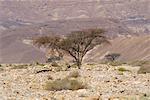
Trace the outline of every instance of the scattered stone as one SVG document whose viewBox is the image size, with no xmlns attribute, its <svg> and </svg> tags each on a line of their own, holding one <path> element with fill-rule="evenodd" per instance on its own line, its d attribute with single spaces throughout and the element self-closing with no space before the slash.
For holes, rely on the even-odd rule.
<svg viewBox="0 0 150 100">
<path fill-rule="evenodd" d="M 118 70 L 113 70 L 116 68 L 115 67 L 103 65 L 92 65 L 92 69 L 91 67 L 89 71 L 87 68 L 84 68 L 78 69 L 70 67 L 67 71 L 62 70 L 56 71 L 56 69 L 61 67 L 51 67 L 51 65 L 28 65 L 28 68 L 24 69 L 12 69 L 13 65 L 13 64 L 9 67 L 4 67 L 3 66 L 4 70 L 0 75 L 0 96 L 2 100 L 16 99 L 21 100 L 36 100 L 37 98 L 41 100 L 95 100 L 127 100 L 125 99 L 132 100 L 149 100 L 150 86 L 149 81 L 150 83 L 150 75 L 149 73 L 145 74 L 139 74 L 131 72 L 123 72 L 123 74 L 122 75 L 118 75 Z M 55 91 L 48 91 L 43 88 L 44 87 L 46 82 L 48 81 L 52 81 L 60 79 L 61 80 L 65 78 L 68 78 L 73 80 L 77 80 L 83 83 L 87 84 L 88 88 L 80 89 L 79 90 L 73 89 L 74 90 L 68 89 L 60 89 L 59 91 L 53 90 Z M 53 70 L 48 72 L 46 71 L 45 73 L 45 70 Z M 67 87 L 68 82 L 65 83 L 66 87 Z M 122 96 L 115 96 L 117 95 L 124 95 Z M 57 84 L 58 87 L 61 84 Z M 107 68 L 109 70 L 106 70 L 106 66 Z M 87 66 L 90 67 L 90 65 Z M 38 74 L 35 73 L 38 72 Z M 69 85 L 71 85 L 70 82 Z"/>
</svg>

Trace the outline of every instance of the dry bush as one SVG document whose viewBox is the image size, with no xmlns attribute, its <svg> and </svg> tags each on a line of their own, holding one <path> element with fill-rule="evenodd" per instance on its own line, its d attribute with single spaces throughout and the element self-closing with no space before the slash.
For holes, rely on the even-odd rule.
<svg viewBox="0 0 150 100">
<path fill-rule="evenodd" d="M 73 71 L 72 73 L 71 71 L 67 77 L 70 78 L 76 78 L 80 77 L 80 75 L 78 71 Z"/>
<path fill-rule="evenodd" d="M 64 78 L 64 79 L 52 81 L 46 83 L 45 88 L 47 90 L 54 91 L 54 90 L 58 91 L 61 90 L 76 90 L 80 89 L 85 88 L 85 87 L 82 82 L 80 82 L 77 80 L 76 79 Z"/>
<path fill-rule="evenodd" d="M 116 53 L 113 53 L 105 55 L 105 59 L 108 61 L 114 61 L 118 59 L 121 55 L 122 54 Z"/>
</svg>

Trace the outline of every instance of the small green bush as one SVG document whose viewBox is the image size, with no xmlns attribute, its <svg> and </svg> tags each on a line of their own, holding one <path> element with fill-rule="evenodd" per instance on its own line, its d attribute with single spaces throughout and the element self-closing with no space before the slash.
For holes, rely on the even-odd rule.
<svg viewBox="0 0 150 100">
<path fill-rule="evenodd" d="M 77 81 L 79 80 L 66 78 L 64 79 L 58 80 L 47 82 L 45 88 L 47 90 L 52 90 L 50 91 L 58 90 L 56 91 L 63 90 L 76 90 L 84 88 L 84 86 L 81 82 Z"/>
<path fill-rule="evenodd" d="M 119 70 L 117 71 L 123 72 L 130 71 L 122 67 L 117 69 Z"/>
</svg>

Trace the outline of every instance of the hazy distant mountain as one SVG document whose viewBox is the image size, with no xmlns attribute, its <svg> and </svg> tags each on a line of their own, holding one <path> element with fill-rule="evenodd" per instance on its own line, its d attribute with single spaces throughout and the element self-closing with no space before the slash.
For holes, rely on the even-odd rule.
<svg viewBox="0 0 150 100">
<path fill-rule="evenodd" d="M 115 53 L 119 53 L 121 55 L 118 60 L 121 61 L 125 62 L 127 61 L 131 62 L 141 60 L 148 60 L 149 62 L 150 58 L 150 36 L 130 37 L 132 36 L 126 37 L 122 37 L 124 36 L 116 38 L 111 41 L 111 45 L 99 46 L 95 48 L 95 49 L 88 53 L 86 57 L 85 58 L 85 62 L 101 62 L 99 61 L 104 60 L 104 56 L 108 54 Z"/>
<path fill-rule="evenodd" d="M 40 22 L 52 20 L 68 19 L 81 18 L 90 18 L 105 17 L 117 19 L 126 19 L 130 17 L 138 16 L 142 16 L 149 19 L 150 17 L 150 1 L 148 0 L 81 0 L 43 0 L 2 0 L 4 1 L 0 1 L 0 9 L 1 19 L 5 19 L 5 20 L 9 19 L 14 20 L 24 20 Z"/>
<path fill-rule="evenodd" d="M 73 19 L 73 20 L 86 18 L 87 19 L 96 19 L 104 17 L 104 18 L 115 19 L 125 23 L 130 26 L 131 26 L 134 31 L 138 32 L 138 29 L 135 31 L 136 26 L 132 24 L 134 23 L 138 23 L 140 21 L 142 25 L 145 24 L 142 26 L 142 30 L 149 33 L 150 29 L 150 1 L 148 0 L 81 0 L 43 0 L 2 0 L 4 1 L 0 1 L 0 21 L 5 21 L 6 26 L 13 25 L 11 24 L 17 25 L 15 24 L 19 25 L 21 22 L 21 26 L 24 23 L 29 24 L 34 22 L 35 23 L 44 23 L 48 21 L 68 20 Z M 146 25 L 143 20 L 149 20 Z"/>
</svg>

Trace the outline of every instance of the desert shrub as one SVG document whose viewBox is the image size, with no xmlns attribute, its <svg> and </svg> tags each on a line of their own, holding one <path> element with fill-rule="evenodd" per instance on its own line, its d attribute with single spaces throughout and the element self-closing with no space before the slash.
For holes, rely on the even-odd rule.
<svg viewBox="0 0 150 100">
<path fill-rule="evenodd" d="M 130 71 L 122 67 L 121 67 L 117 69 L 119 70 L 117 71 L 123 72 Z"/>
<path fill-rule="evenodd" d="M 150 65 L 144 65 L 146 66 L 141 66 L 141 67 L 138 72 L 138 74 L 143 74 L 150 73 Z"/>
<path fill-rule="evenodd" d="M 27 69 L 29 67 L 25 64 L 23 65 L 13 65 L 12 69 Z"/>
<path fill-rule="evenodd" d="M 76 79 L 64 78 L 64 79 L 52 81 L 47 82 L 45 86 L 45 89 L 48 90 L 54 91 L 55 90 L 59 91 L 60 90 L 76 90 L 84 88 L 84 86 L 82 82 L 80 82 L 77 80 Z"/>
<path fill-rule="evenodd" d="M 105 59 L 108 61 L 114 61 L 120 57 L 121 55 L 118 53 L 113 53 L 105 55 Z"/>
<path fill-rule="evenodd" d="M 74 71 L 68 74 L 70 75 L 66 76 L 69 78 L 76 78 L 80 76 L 80 75 L 78 71 Z"/>
</svg>

